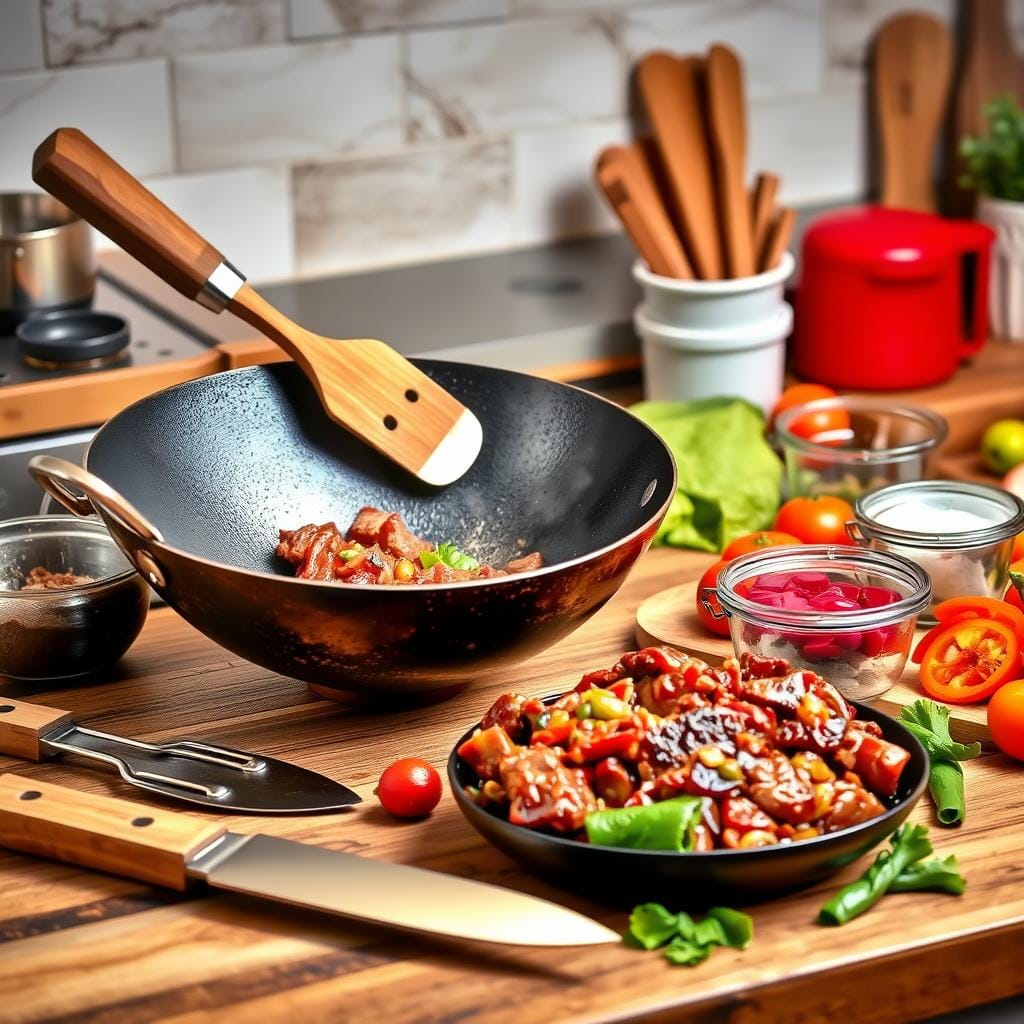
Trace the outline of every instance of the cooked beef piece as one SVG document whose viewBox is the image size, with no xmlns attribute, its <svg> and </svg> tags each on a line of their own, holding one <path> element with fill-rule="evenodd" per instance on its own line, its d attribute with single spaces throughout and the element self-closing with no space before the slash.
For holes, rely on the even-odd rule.
<svg viewBox="0 0 1024 1024">
<path fill-rule="evenodd" d="M 581 769 L 572 769 L 563 764 L 553 751 L 539 747 L 528 747 L 506 757 L 500 763 L 499 770 L 502 784 L 510 800 L 509 822 L 535 828 L 548 828 L 561 832 L 572 833 L 582 828 L 587 815 L 597 809 L 596 799 Z"/>
<path fill-rule="evenodd" d="M 512 740 L 517 743 L 526 741 L 529 736 L 529 722 L 522 710 L 527 698 L 519 693 L 506 693 L 499 697 L 484 716 L 481 722 L 481 729 L 485 730 L 493 726 L 500 726 Z"/>
<path fill-rule="evenodd" d="M 507 573 L 521 573 L 535 570 L 543 567 L 544 563 L 542 555 L 535 551 L 515 559 L 509 560 L 506 566 Z"/>
<path fill-rule="evenodd" d="M 815 817 L 815 794 L 810 785 L 801 779 L 791 762 L 781 751 L 772 750 L 765 756 L 753 760 L 746 768 L 747 788 L 748 794 L 755 804 L 773 817 L 792 824 L 798 824 L 810 821 Z"/>
<path fill-rule="evenodd" d="M 841 781 L 836 784 L 836 791 L 831 807 L 822 820 L 821 824 L 824 831 L 833 832 L 874 818 L 884 813 L 885 808 L 875 796 L 860 786 Z"/>
<path fill-rule="evenodd" d="M 398 558 L 416 559 L 421 552 L 433 549 L 433 545 L 413 534 L 406 525 L 399 513 L 391 513 L 367 506 L 359 510 L 347 534 L 347 540 L 359 543 L 369 547 L 376 544 L 386 552 Z"/>
<path fill-rule="evenodd" d="M 768 678 L 786 675 L 792 671 L 792 667 L 789 662 L 783 659 L 761 657 L 748 652 L 741 654 L 739 665 L 742 679 L 746 680 L 762 678 Z"/>
<path fill-rule="evenodd" d="M 331 523 L 319 528 L 311 538 L 299 567 L 296 572 L 296 576 L 307 579 L 325 581 L 332 581 L 335 577 L 336 556 L 341 549 L 342 539 L 335 525 Z"/>
<path fill-rule="evenodd" d="M 848 725 L 846 719 L 834 715 L 820 721 L 810 724 L 790 719 L 784 720 L 779 724 L 775 734 L 775 742 L 782 750 L 807 750 L 823 755 L 833 753 L 840 747 Z"/>
<path fill-rule="evenodd" d="M 909 751 L 868 731 L 867 726 L 874 723 L 851 722 L 840 747 L 835 755 L 835 759 L 846 768 L 854 771 L 872 789 L 886 796 L 893 796 L 896 792 L 901 774 L 910 757 Z"/>
<path fill-rule="evenodd" d="M 299 566 L 305 557 L 309 544 L 318 531 L 327 527 L 331 528 L 337 533 L 337 528 L 334 523 L 319 525 L 311 523 L 302 526 L 295 530 L 279 530 L 279 542 L 274 553 L 294 566 Z"/>
<path fill-rule="evenodd" d="M 687 712 L 677 717 L 663 719 L 652 724 L 644 734 L 640 744 L 640 759 L 659 771 L 684 764 L 690 754 L 703 746 L 714 745 L 730 756 L 736 753 L 735 737 L 748 728 L 748 716 L 738 710 L 716 706 L 706 706 Z"/>
<path fill-rule="evenodd" d="M 86 575 L 81 575 L 70 572 L 51 572 L 40 565 L 27 572 L 20 590 L 42 590 L 61 589 L 94 582 L 94 578 Z"/>
</svg>

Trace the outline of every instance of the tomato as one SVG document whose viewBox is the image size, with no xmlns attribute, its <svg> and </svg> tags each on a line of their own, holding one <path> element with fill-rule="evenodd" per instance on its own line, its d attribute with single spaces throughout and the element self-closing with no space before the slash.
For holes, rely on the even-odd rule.
<svg viewBox="0 0 1024 1024">
<path fill-rule="evenodd" d="M 1024 679 L 1017 679 L 1003 685 L 993 696 L 988 706 L 988 727 L 992 738 L 999 749 L 1009 756 L 1018 760 L 1024 760 Z"/>
<path fill-rule="evenodd" d="M 759 531 L 737 537 L 727 546 L 722 554 L 722 561 L 728 561 L 743 555 L 769 547 L 779 546 L 798 545 L 802 543 L 796 536 L 778 531 Z"/>
<path fill-rule="evenodd" d="M 709 602 L 715 612 L 722 616 L 716 618 L 703 604 L 703 593 L 706 588 L 716 588 L 718 575 L 728 563 L 723 559 L 715 563 L 707 569 L 699 581 L 696 592 L 696 613 L 702 625 L 709 631 L 717 635 L 725 637 L 730 636 L 729 619 L 724 615 L 716 595 L 709 595 Z"/>
<path fill-rule="evenodd" d="M 940 635 L 948 628 L 948 624 L 939 623 L 931 628 L 921 639 L 913 652 L 911 659 L 914 664 L 921 664 L 927 652 L 931 647 L 936 639 Z"/>
<path fill-rule="evenodd" d="M 1004 683 L 1015 677 L 1019 670 L 1020 644 L 1013 629 L 1003 622 L 985 618 L 971 617 L 952 623 L 936 636 L 930 647 L 924 654 L 920 670 L 920 681 L 925 692 L 934 699 L 954 704 L 977 703 L 992 695 Z"/>
<path fill-rule="evenodd" d="M 381 776 L 375 792 L 385 810 L 398 817 L 419 818 L 427 816 L 437 806 L 442 794 L 442 786 L 440 776 L 433 766 L 420 758 L 403 758 L 387 767 Z"/>
<path fill-rule="evenodd" d="M 965 596 L 947 600 L 936 606 L 934 612 L 939 624 L 950 624 L 972 618 L 993 619 L 1010 627 L 1014 632 L 1022 649 L 1024 649 L 1024 612 L 1006 601 L 982 596 Z"/>
<path fill-rule="evenodd" d="M 769 418 L 769 429 L 773 429 L 778 416 L 783 412 L 796 406 L 823 399 L 838 397 L 836 392 L 827 386 L 816 384 L 794 384 L 785 389 L 773 408 Z"/>
<path fill-rule="evenodd" d="M 795 497 L 784 503 L 778 513 L 774 524 L 775 530 L 791 534 L 808 544 L 852 545 L 853 541 L 846 532 L 846 523 L 854 519 L 853 508 L 849 503 L 838 497 L 823 495 Z"/>
<path fill-rule="evenodd" d="M 793 418 L 787 425 L 787 430 L 793 435 L 811 440 L 820 444 L 835 444 L 844 441 L 850 429 L 850 419 L 848 411 L 841 407 L 814 410 Z M 770 427 L 774 427 L 776 418 L 784 411 L 810 402 L 839 397 L 833 390 L 822 385 L 810 384 L 798 384 L 787 388 L 772 411 Z"/>
</svg>

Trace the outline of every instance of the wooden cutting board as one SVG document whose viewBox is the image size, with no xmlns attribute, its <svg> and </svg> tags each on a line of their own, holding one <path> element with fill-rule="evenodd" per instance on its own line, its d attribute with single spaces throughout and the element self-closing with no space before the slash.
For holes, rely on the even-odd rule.
<svg viewBox="0 0 1024 1024">
<path fill-rule="evenodd" d="M 642 602 L 637 611 L 635 627 L 637 641 L 641 646 L 667 644 L 693 655 L 715 662 L 734 654 L 730 639 L 710 635 L 703 627 L 696 614 L 695 607 L 697 582 L 689 581 L 658 592 Z M 918 684 L 918 667 L 908 661 L 901 677 L 888 691 L 868 702 L 889 714 L 898 715 L 901 708 L 924 695 Z M 986 710 L 984 705 L 950 706 L 953 733 L 960 742 L 980 741 L 992 748 L 986 724 Z M 918 630 L 914 642 L 923 635 L 924 630 Z"/>
</svg>

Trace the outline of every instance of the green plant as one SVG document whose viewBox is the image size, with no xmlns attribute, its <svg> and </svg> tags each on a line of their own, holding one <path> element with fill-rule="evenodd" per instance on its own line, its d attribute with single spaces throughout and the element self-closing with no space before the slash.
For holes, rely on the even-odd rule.
<svg viewBox="0 0 1024 1024">
<path fill-rule="evenodd" d="M 960 185 L 997 199 L 1024 201 L 1024 113 L 1013 96 L 1008 95 L 997 98 L 985 106 L 984 112 L 988 122 L 988 133 L 981 137 L 966 137 L 961 140 L 960 151 L 964 158 L 966 171 L 960 179 Z"/>
</svg>

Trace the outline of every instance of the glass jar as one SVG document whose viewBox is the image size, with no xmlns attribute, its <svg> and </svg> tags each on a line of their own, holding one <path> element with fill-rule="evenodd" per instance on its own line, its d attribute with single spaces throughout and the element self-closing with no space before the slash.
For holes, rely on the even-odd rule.
<svg viewBox="0 0 1024 1024">
<path fill-rule="evenodd" d="M 716 596 L 728 618 L 736 656 L 749 653 L 760 657 L 785 660 L 794 667 L 816 671 L 851 699 L 866 699 L 886 692 L 901 675 L 909 654 L 919 613 L 930 603 L 931 588 L 928 576 L 916 563 L 898 555 L 847 546 L 806 545 L 770 548 L 734 559 L 719 573 Z M 893 591 L 884 604 L 851 607 L 847 610 L 813 610 L 760 603 L 749 596 L 756 583 L 772 578 L 774 584 L 794 575 L 825 577 L 827 587 L 836 584 Z"/>
<path fill-rule="evenodd" d="M 1024 501 L 1008 491 L 988 485 L 947 481 L 915 481 L 887 487 L 858 499 L 854 506 L 855 520 L 848 528 L 854 540 L 875 550 L 898 553 L 920 565 L 931 577 L 933 604 L 958 596 L 1003 597 L 1007 586 L 1014 537 L 1024 529 Z M 935 623 L 931 606 L 922 616 L 922 622 Z M 954 527 L 960 528 L 942 529 L 944 519 Z"/>
<path fill-rule="evenodd" d="M 775 425 L 775 438 L 785 461 L 787 496 L 836 495 L 852 503 L 861 495 L 897 482 L 919 480 L 925 475 L 927 457 L 947 438 L 948 426 L 942 417 L 924 408 L 853 396 L 816 400 L 787 410 L 779 415 Z M 825 424 L 831 418 L 849 425 L 814 433 L 809 438 L 792 432 L 792 426 L 800 418 L 817 413 Z"/>
</svg>

